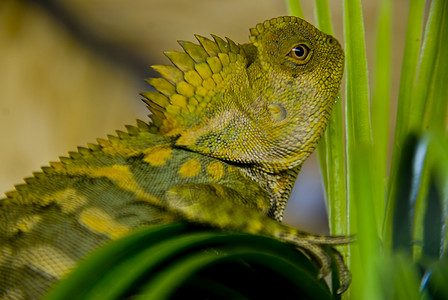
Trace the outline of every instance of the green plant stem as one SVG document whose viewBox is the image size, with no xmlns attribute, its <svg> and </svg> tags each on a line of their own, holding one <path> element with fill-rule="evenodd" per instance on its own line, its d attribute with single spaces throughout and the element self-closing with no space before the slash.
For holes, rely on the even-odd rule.
<svg viewBox="0 0 448 300">
<path fill-rule="evenodd" d="M 377 229 L 380 233 L 383 223 L 385 205 L 387 169 L 387 159 L 389 136 L 389 127 L 391 79 L 391 65 L 392 49 L 391 45 L 392 39 L 391 17 L 392 11 L 392 1 L 386 0 L 381 0 L 379 10 L 376 47 L 375 79 L 374 91 L 372 99 L 371 113 L 372 117 L 372 133 L 374 144 L 374 158 L 376 165 L 373 171 L 375 172 L 374 179 L 376 181 L 374 185 L 376 188 L 373 190 Z"/>
<path fill-rule="evenodd" d="M 315 1 L 316 11 L 316 19 L 318 28 L 322 31 L 328 34 L 333 35 L 333 31 L 330 13 L 329 5 L 327 0 L 317 0 Z"/>
<path fill-rule="evenodd" d="M 290 15 L 303 18 L 303 14 L 300 3 L 300 0 L 287 0 L 287 7 L 288 15 Z"/>
<path fill-rule="evenodd" d="M 428 88 L 429 89 L 423 118 L 422 129 L 433 130 L 440 130 L 445 131 L 446 126 L 448 119 L 448 71 L 448 56 L 446 52 L 448 45 L 448 1 L 438 1 L 431 9 L 430 17 L 433 25 L 428 29 L 430 35 L 432 35 L 432 40 L 429 39 L 424 45 L 429 53 L 428 47 L 434 47 L 435 54 L 433 58 L 434 62 L 434 68 L 430 74 L 431 78 Z"/>
<path fill-rule="evenodd" d="M 372 192 L 375 188 L 375 183 L 373 169 L 373 147 L 371 129 L 368 77 L 364 29 L 361 2 L 344 0 L 344 28 L 346 56 L 346 129 L 349 207 L 349 227 L 350 233 L 357 233 L 358 243 L 350 246 L 350 266 L 353 276 L 353 281 L 350 296 L 355 299 L 365 299 L 367 295 L 371 299 L 379 299 L 379 281 L 378 274 L 375 269 L 379 254 L 378 238 L 373 196 Z"/>
<path fill-rule="evenodd" d="M 431 98 L 428 97 L 432 84 L 433 75 L 435 74 L 435 66 L 438 49 L 439 35 L 443 13 L 443 4 L 447 2 L 444 0 L 433 0 L 431 3 L 430 10 L 425 30 L 425 33 L 416 76 L 415 87 L 411 97 L 409 121 L 409 130 L 420 133 L 427 129 L 427 123 L 422 122 L 426 107 L 427 101 Z M 448 37 L 442 37 L 445 39 Z"/>
</svg>

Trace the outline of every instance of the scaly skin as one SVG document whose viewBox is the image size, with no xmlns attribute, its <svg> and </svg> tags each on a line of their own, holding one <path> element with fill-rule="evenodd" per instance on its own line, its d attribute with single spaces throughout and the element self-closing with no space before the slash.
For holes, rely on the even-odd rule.
<svg viewBox="0 0 448 300">
<path fill-rule="evenodd" d="M 321 275 L 328 273 L 331 261 L 323 247 L 349 242 L 350 238 L 314 236 L 281 224 L 282 215 L 293 185 L 302 164 L 315 148 L 327 124 L 343 76 L 344 54 L 338 42 L 301 19 L 290 17 L 279 17 L 260 24 L 251 30 L 251 43 L 239 45 L 213 36 L 214 41 L 198 36 L 199 44 L 179 42 L 186 52 L 165 52 L 175 66 L 153 66 L 164 77 L 147 80 L 158 91 L 142 93 L 150 110 L 152 122 L 137 121 L 138 127 L 127 126 L 128 132 L 122 132 L 75 152 L 37 173 L 0 201 L 0 299 L 35 299 L 44 295 L 54 282 L 73 268 L 77 261 L 109 240 L 115 239 L 143 226 L 185 220 L 223 229 L 268 235 L 293 244 L 316 261 L 321 269 Z M 349 277 L 343 262 L 339 261 L 344 290 L 349 282 Z"/>
</svg>

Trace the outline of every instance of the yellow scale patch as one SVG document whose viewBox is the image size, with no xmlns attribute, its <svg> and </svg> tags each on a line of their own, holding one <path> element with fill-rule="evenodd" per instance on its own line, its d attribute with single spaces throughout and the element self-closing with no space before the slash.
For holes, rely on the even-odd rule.
<svg viewBox="0 0 448 300">
<path fill-rule="evenodd" d="M 71 166 L 65 169 L 63 164 L 59 163 L 55 163 L 53 166 L 55 171 L 65 174 L 72 175 L 84 175 L 93 178 L 99 178 L 104 177 L 113 181 L 118 186 L 123 189 L 134 193 L 139 199 L 158 206 L 163 206 L 163 203 L 157 198 L 149 194 L 139 186 L 128 166 L 124 165 L 115 165 L 95 168 L 91 166 Z"/>
<path fill-rule="evenodd" d="M 134 191 L 141 190 L 134 178 L 131 172 L 127 166 L 123 165 L 113 165 L 111 166 L 98 168 L 96 169 L 91 169 L 87 174 L 93 177 L 105 177 L 113 181 L 120 187 L 126 190 L 130 191 Z"/>
<path fill-rule="evenodd" d="M 49 196 L 48 196 L 43 199 L 44 202 L 56 202 L 61 208 L 62 212 L 69 213 L 73 212 L 80 207 L 88 203 L 88 199 L 78 193 L 76 189 L 70 188 L 55 192 Z"/>
<path fill-rule="evenodd" d="M 213 162 L 207 166 L 207 173 L 209 177 L 212 181 L 216 181 L 222 178 L 225 174 L 225 169 L 223 164 L 219 162 Z"/>
<path fill-rule="evenodd" d="M 21 265 L 19 264 L 25 265 L 39 273 L 47 274 L 52 277 L 59 278 L 61 277 L 74 266 L 75 262 L 69 257 L 60 250 L 49 245 L 39 245 L 23 249 L 18 253 L 17 260 L 15 260 L 15 264 Z"/>
<path fill-rule="evenodd" d="M 112 218 L 107 213 L 102 210 L 98 208 L 88 208 L 82 212 L 79 218 L 79 223 L 87 229 L 96 233 L 108 235 L 110 237 L 114 239 L 119 237 L 123 235 L 128 232 L 130 228 L 124 225 L 119 223 Z"/>
<path fill-rule="evenodd" d="M 72 165 L 66 168 L 62 163 L 52 163 L 54 170 L 61 173 L 69 175 L 83 175 L 88 176 L 92 178 L 97 178 L 104 177 L 109 179 L 113 181 L 120 187 L 126 190 L 134 191 L 140 188 L 134 178 L 131 172 L 127 166 L 123 165 L 114 165 L 96 168 L 92 166 L 74 166 Z M 66 190 L 61 192 L 67 196 L 71 193 L 69 190 Z"/>
<path fill-rule="evenodd" d="M 196 159 L 191 159 L 182 164 L 178 172 L 182 178 L 188 177 L 192 177 L 198 175 L 202 167 L 200 162 Z"/>
<path fill-rule="evenodd" d="M 157 145 L 159 146 L 152 147 L 144 150 L 143 152 L 146 156 L 142 160 L 153 166 L 161 166 L 165 164 L 167 160 L 172 158 L 172 148 L 168 145 Z"/>
<path fill-rule="evenodd" d="M 101 168 L 94 171 L 93 174 L 94 177 L 105 177 L 112 180 L 120 187 L 124 189 L 132 192 L 138 197 L 143 200 L 155 205 L 163 206 L 163 203 L 157 198 L 145 192 L 136 181 L 128 166 L 122 165 L 113 165 L 113 166 Z"/>
<path fill-rule="evenodd" d="M 29 215 L 21 218 L 16 222 L 12 229 L 12 230 L 17 231 L 27 232 L 31 230 L 40 220 L 41 222 L 41 217 L 37 215 Z"/>
</svg>

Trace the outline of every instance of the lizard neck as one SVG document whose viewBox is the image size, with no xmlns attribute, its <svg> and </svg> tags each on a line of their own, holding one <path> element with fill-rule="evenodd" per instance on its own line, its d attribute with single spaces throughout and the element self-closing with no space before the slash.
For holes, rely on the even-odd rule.
<svg viewBox="0 0 448 300">
<path fill-rule="evenodd" d="M 267 191 L 270 196 L 270 208 L 268 212 L 268 216 L 280 222 L 282 221 L 284 211 L 301 167 L 300 164 L 297 168 L 289 169 L 276 173 L 270 173 L 258 168 L 254 168 L 253 166 L 244 167 L 240 167 L 241 171 L 252 180 L 258 183 L 263 189 Z"/>
</svg>

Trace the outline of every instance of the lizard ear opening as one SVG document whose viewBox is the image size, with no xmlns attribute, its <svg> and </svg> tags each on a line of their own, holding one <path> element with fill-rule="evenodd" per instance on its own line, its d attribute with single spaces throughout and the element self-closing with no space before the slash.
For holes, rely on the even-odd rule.
<svg viewBox="0 0 448 300">
<path fill-rule="evenodd" d="M 276 103 L 271 103 L 273 104 L 269 104 L 267 107 L 271 120 L 274 121 L 278 122 L 283 120 L 286 118 L 287 114 L 286 109 L 280 104 Z"/>
</svg>

